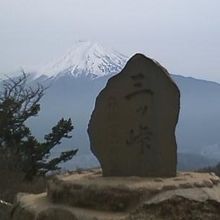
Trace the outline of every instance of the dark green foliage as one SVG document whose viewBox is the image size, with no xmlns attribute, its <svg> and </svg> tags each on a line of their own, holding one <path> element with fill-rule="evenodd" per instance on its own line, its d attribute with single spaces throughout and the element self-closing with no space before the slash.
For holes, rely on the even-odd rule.
<svg viewBox="0 0 220 220">
<path fill-rule="evenodd" d="M 52 131 L 44 137 L 45 141 L 41 143 L 32 135 L 30 129 L 25 124 L 26 120 L 33 116 L 36 116 L 40 110 L 39 100 L 43 97 L 45 90 L 43 86 L 39 85 L 31 87 L 27 87 L 27 77 L 24 73 L 21 77 L 14 79 L 11 78 L 3 82 L 3 89 L 0 95 L 0 154 L 1 164 L 4 164 L 5 168 L 25 171 L 25 179 L 31 180 L 36 175 L 42 175 L 50 171 L 59 169 L 58 165 L 60 162 L 64 162 L 71 159 L 76 154 L 77 150 L 62 152 L 59 157 L 49 160 L 50 150 L 57 145 L 61 143 L 61 138 L 72 138 L 69 134 L 73 129 L 71 119 L 66 120 L 62 118 L 52 129 Z"/>
</svg>

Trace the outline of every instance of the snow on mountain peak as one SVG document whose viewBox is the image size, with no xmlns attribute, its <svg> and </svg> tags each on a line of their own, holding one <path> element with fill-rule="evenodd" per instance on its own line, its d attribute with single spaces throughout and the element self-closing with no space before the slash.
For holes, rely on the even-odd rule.
<svg viewBox="0 0 220 220">
<path fill-rule="evenodd" d="M 97 43 L 93 43 L 89 41 L 79 41 L 67 52 L 68 53 L 56 61 L 42 68 L 37 71 L 37 77 L 42 76 L 40 75 L 45 75 L 49 77 L 55 77 L 59 75 L 63 75 L 68 74 L 74 76 L 74 77 L 87 76 L 94 78 L 110 74 L 114 74 L 120 71 L 124 66 L 127 60 L 127 57 L 111 49 L 104 48 L 103 46 Z"/>
</svg>

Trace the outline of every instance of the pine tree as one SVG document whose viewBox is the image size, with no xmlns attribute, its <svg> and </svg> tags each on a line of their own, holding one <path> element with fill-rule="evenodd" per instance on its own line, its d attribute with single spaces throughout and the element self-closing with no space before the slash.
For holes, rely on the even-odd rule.
<svg viewBox="0 0 220 220">
<path fill-rule="evenodd" d="M 76 149 L 68 151 L 62 152 L 59 157 L 50 160 L 49 158 L 51 149 L 61 143 L 61 139 L 66 138 L 72 138 L 69 134 L 74 129 L 71 119 L 66 120 L 63 118 L 53 127 L 51 133 L 45 135 L 43 143 L 39 142 L 32 134 L 30 128 L 27 127 L 25 123 L 30 117 L 36 116 L 40 110 L 40 106 L 39 102 L 43 96 L 46 88 L 39 84 L 36 86 L 27 86 L 27 75 L 24 73 L 23 75 L 17 78 L 10 78 L 4 81 L 2 86 L 3 88 L 0 94 L 0 150 L 1 164 L 4 164 L 4 168 L 23 171 L 25 174 L 25 179 L 30 180 L 36 175 L 43 175 L 50 171 L 57 170 L 60 162 L 64 162 L 71 159 L 76 154 L 78 150 Z"/>
</svg>

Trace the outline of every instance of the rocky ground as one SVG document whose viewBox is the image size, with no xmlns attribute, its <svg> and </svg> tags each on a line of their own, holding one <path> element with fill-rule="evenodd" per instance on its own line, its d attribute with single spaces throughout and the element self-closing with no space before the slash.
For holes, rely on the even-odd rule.
<svg viewBox="0 0 220 220">
<path fill-rule="evenodd" d="M 175 178 L 150 178 L 130 177 L 124 178 L 114 177 L 103 178 L 99 170 L 85 171 L 81 174 L 61 175 L 55 177 L 48 182 L 48 188 L 46 193 L 38 194 L 21 194 L 19 195 L 11 213 L 12 220 L 59 220 L 63 219 L 68 220 L 150 220 L 214 220 L 220 219 L 220 179 L 212 173 L 179 173 Z"/>
<path fill-rule="evenodd" d="M 173 196 L 173 197 L 160 202 L 155 204 L 145 204 L 130 215 L 126 220 L 138 220 L 142 219 L 147 220 L 220 220 L 220 203 L 213 200 L 209 200 L 202 202 L 197 201 L 189 199 L 179 196 Z"/>
</svg>

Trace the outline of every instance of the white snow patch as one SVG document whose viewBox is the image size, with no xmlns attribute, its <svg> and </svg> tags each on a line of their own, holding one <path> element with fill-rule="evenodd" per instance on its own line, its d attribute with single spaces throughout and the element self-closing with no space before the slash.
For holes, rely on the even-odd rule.
<svg viewBox="0 0 220 220">
<path fill-rule="evenodd" d="M 105 48 L 101 45 L 97 43 L 93 43 L 89 41 L 78 41 L 64 56 L 53 62 L 41 68 L 36 71 L 35 78 L 36 78 L 42 75 L 45 75 L 49 77 L 55 77 L 66 74 L 69 74 L 75 77 L 85 76 L 89 76 L 93 78 L 96 77 L 104 76 L 109 74 L 113 74 L 119 72 L 124 66 L 127 60 L 127 57 L 123 55 L 118 52 L 111 49 Z"/>
</svg>

